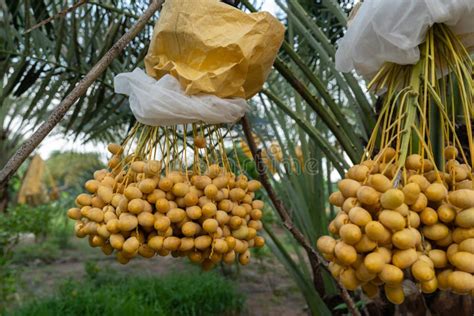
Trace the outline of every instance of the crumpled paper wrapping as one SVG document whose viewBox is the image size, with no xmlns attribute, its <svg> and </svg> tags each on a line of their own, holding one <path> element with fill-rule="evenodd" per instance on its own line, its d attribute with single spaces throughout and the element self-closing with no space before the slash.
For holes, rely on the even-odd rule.
<svg viewBox="0 0 474 316">
<path fill-rule="evenodd" d="M 235 97 L 248 99 L 260 91 L 268 75 L 283 40 L 285 30 L 283 25 L 275 18 L 267 12 L 261 12 L 248 14 L 216 0 L 167 0 L 163 6 L 159 19 L 154 29 L 153 36 L 145 62 L 147 74 L 157 79 L 169 74 L 177 78 L 186 94 L 190 95 L 199 94 L 211 94 L 223 98 L 231 98 Z"/>
</svg>

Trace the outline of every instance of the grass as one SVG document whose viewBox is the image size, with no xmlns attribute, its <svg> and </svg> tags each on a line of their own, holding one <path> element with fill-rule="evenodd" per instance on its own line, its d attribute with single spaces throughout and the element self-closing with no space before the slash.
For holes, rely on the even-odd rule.
<svg viewBox="0 0 474 316">
<path fill-rule="evenodd" d="M 71 237 L 73 234 L 73 227 L 70 225 L 66 225 L 64 223 L 52 225 L 52 229 L 48 233 L 48 235 L 39 238 L 39 240 L 20 243 L 13 248 L 11 262 L 18 265 L 29 265 L 38 261 L 45 263 L 50 263 L 60 258 L 63 251 L 67 249 L 72 249 L 76 246 Z"/>
<path fill-rule="evenodd" d="M 46 242 L 39 243 L 19 244 L 15 249 L 12 258 L 12 263 L 26 265 L 33 263 L 37 260 L 46 263 L 52 262 L 60 257 L 60 248 L 56 243 L 49 240 L 44 241 Z"/>
<path fill-rule="evenodd" d="M 214 273 L 176 273 L 160 278 L 129 276 L 118 276 L 112 271 L 100 271 L 90 265 L 86 265 L 87 278 L 81 281 L 67 281 L 62 285 L 54 296 L 38 300 L 34 300 L 5 314 L 8 315 L 82 315 L 86 316 L 99 315 L 138 315 L 142 316 L 153 315 L 234 315 L 243 309 L 245 299 L 243 295 L 239 293 L 232 282 Z"/>
</svg>

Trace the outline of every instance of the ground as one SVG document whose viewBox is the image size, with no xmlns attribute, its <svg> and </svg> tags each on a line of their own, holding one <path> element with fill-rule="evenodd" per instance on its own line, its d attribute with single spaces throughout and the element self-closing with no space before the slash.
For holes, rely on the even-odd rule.
<svg viewBox="0 0 474 316">
<path fill-rule="evenodd" d="M 84 263 L 90 261 L 95 262 L 99 269 L 113 269 L 119 273 L 158 276 L 177 271 L 180 272 L 193 269 L 186 259 L 169 257 L 156 257 L 152 259 L 140 259 L 132 260 L 128 265 L 122 265 L 116 262 L 114 258 L 103 255 L 99 250 L 89 248 L 81 241 L 73 240 L 73 249 L 63 250 L 58 259 L 48 263 L 38 260 L 34 260 L 21 268 L 22 272 L 22 289 L 18 296 L 23 299 L 30 297 L 40 297 L 51 295 L 60 284 L 69 278 L 78 279 L 85 277 Z M 245 309 L 241 315 L 307 315 L 306 305 L 303 298 L 296 285 L 283 267 L 270 253 L 261 258 L 255 259 L 247 266 L 241 267 L 240 272 L 235 280 L 241 292 L 245 293 L 246 299 Z"/>
</svg>

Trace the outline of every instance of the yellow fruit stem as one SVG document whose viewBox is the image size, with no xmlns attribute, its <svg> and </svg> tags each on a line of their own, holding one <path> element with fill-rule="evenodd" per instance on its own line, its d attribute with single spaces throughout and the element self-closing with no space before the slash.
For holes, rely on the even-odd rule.
<svg viewBox="0 0 474 316">
<path fill-rule="evenodd" d="M 398 166 L 395 178 L 398 178 L 400 169 L 405 165 L 406 158 L 408 154 L 409 144 L 412 139 L 412 129 L 416 119 L 417 110 L 419 105 L 418 101 L 419 95 L 420 79 L 422 63 L 418 62 L 414 67 L 411 75 L 410 86 L 410 91 L 408 92 L 405 112 L 407 113 L 405 121 L 403 125 L 403 129 L 401 132 L 401 138 L 400 147 L 398 151 L 400 154 L 398 162 Z"/>
</svg>

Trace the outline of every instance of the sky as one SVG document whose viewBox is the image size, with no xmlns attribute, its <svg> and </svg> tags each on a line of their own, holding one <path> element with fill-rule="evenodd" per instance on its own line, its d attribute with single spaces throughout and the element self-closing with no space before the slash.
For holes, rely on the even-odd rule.
<svg viewBox="0 0 474 316">
<path fill-rule="evenodd" d="M 101 144 L 94 144 L 90 143 L 82 144 L 80 140 L 74 142 L 71 137 L 67 138 L 62 134 L 48 135 L 37 150 L 43 159 L 47 159 L 53 151 L 73 151 L 82 153 L 93 152 L 106 152 L 106 144 L 102 144 L 103 148 L 101 148 Z"/>
<path fill-rule="evenodd" d="M 278 7 L 274 1 L 275 0 L 263 0 L 262 10 L 265 11 L 267 11 L 275 15 Z"/>
</svg>

